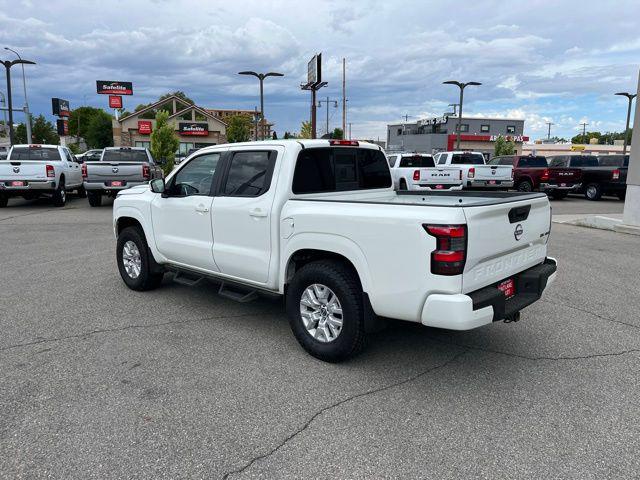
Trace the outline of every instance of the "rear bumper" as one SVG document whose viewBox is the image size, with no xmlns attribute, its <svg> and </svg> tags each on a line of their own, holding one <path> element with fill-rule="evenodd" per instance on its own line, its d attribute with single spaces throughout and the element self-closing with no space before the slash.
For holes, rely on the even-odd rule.
<svg viewBox="0 0 640 480">
<path fill-rule="evenodd" d="M 581 189 L 581 183 L 572 184 L 563 186 L 556 184 L 544 183 L 540 183 L 540 191 L 552 191 L 556 190 L 573 191 Z"/>
<path fill-rule="evenodd" d="M 455 330 L 468 330 L 500 320 L 519 311 L 529 305 L 540 299 L 544 290 L 555 281 L 557 263 L 555 259 L 548 257 L 543 263 L 519 273 L 513 276 L 515 282 L 516 294 L 511 298 L 506 300 L 504 295 L 495 284 L 467 294 L 433 294 L 428 296 L 422 311 L 421 323 L 427 326 Z"/>
<path fill-rule="evenodd" d="M 514 186 L 514 180 L 495 180 L 495 183 L 488 183 L 490 182 L 494 182 L 494 180 L 471 180 L 467 182 L 468 187 L 475 188 L 488 188 L 486 189 L 495 188 L 510 188 Z"/>
<path fill-rule="evenodd" d="M 42 193 L 53 192 L 56 188 L 56 182 L 52 180 L 34 180 L 36 181 L 29 180 L 13 179 L 11 180 L 0 180 L 0 192 L 6 195 L 21 195 L 25 193 L 36 191 Z M 18 187 L 9 186 L 9 182 L 16 180 L 24 181 L 28 184 Z"/>
<path fill-rule="evenodd" d="M 125 185 L 116 187 L 109 185 L 109 182 L 89 182 L 85 181 L 84 186 L 85 190 L 90 191 L 99 191 L 108 192 L 124 190 L 136 186 L 140 185 L 144 185 L 148 183 L 148 181 L 137 181 L 129 182 L 131 181 L 126 181 Z"/>
<path fill-rule="evenodd" d="M 462 190 L 462 184 L 450 184 L 446 183 L 440 184 L 431 184 L 427 185 L 425 184 L 421 184 L 413 183 L 410 189 L 414 191 L 429 191 L 458 190 Z"/>
</svg>

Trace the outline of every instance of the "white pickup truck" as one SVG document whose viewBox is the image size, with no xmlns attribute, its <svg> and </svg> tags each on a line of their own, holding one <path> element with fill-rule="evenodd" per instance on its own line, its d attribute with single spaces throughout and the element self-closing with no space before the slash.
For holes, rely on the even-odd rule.
<svg viewBox="0 0 640 480">
<path fill-rule="evenodd" d="M 518 320 L 520 310 L 539 299 L 555 277 L 556 261 L 546 256 L 551 223 L 550 203 L 544 193 L 496 192 L 394 192 L 385 154 L 375 145 L 346 140 L 276 140 L 263 142 L 229 144 L 203 148 L 185 160 L 166 178 L 119 192 L 113 208 L 113 228 L 117 239 L 116 254 L 120 275 L 129 289 L 148 290 L 159 286 L 166 272 L 173 272 L 175 281 L 191 285 L 206 277 L 221 282 L 219 294 L 247 302 L 259 293 L 284 296 L 290 325 L 299 343 L 312 355 L 327 361 L 337 361 L 350 357 L 362 348 L 365 336 L 378 316 L 421 323 L 427 326 L 466 331 L 499 320 Z"/>
<path fill-rule="evenodd" d="M 462 169 L 455 167 L 436 167 L 432 156 L 424 153 L 396 153 L 388 155 L 388 159 L 395 190 L 425 191 L 434 190 L 458 190 L 462 189 Z"/>
<path fill-rule="evenodd" d="M 513 173 L 513 166 L 503 165 L 487 165 L 484 157 L 481 152 L 455 151 L 441 152 L 435 155 L 435 160 L 438 166 L 453 166 L 460 167 L 462 171 L 463 188 L 469 188 L 494 189 L 508 189 L 514 186 Z"/>
<path fill-rule="evenodd" d="M 6 207 L 10 197 L 20 196 L 26 199 L 34 199 L 44 195 L 51 196 L 54 205 L 60 207 L 65 205 L 68 190 L 76 190 L 80 196 L 85 196 L 80 163 L 73 155 L 68 148 L 56 145 L 24 144 L 26 145 L 15 145 L 10 149 L 6 160 L 0 161 L 0 207 Z"/>
</svg>

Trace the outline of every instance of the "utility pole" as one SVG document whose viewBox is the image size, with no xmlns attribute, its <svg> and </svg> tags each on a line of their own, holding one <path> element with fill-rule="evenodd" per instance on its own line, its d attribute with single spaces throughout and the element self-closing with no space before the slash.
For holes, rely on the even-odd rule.
<svg viewBox="0 0 640 480">
<path fill-rule="evenodd" d="M 582 125 L 583 129 L 583 141 L 585 144 L 587 143 L 586 138 L 586 126 L 590 124 L 587 123 L 583 123 L 579 124 Z"/>
<path fill-rule="evenodd" d="M 342 67 L 343 67 L 342 84 L 342 124 L 343 138 L 347 137 L 346 136 L 346 60 L 347 59 L 343 58 Z"/>
<path fill-rule="evenodd" d="M 548 127 L 548 135 L 547 139 L 550 140 L 550 138 L 551 126 L 555 124 L 551 122 L 546 122 L 546 123 Z"/>
<path fill-rule="evenodd" d="M 258 139 L 258 124 L 259 118 L 258 109 L 256 105 L 254 108 L 254 141 L 257 141 Z"/>
<path fill-rule="evenodd" d="M 328 95 L 324 101 L 326 109 L 326 134 L 329 134 L 329 109 L 330 103 L 333 103 L 335 109 L 336 108 L 338 107 L 338 102 L 339 101 L 330 99 Z M 318 101 L 318 107 L 321 108 L 322 106 L 323 101 L 321 100 L 322 101 Z"/>
</svg>

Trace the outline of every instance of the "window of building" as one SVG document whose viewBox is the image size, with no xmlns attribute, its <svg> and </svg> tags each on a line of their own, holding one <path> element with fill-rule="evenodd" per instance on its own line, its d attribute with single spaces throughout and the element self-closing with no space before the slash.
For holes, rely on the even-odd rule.
<svg viewBox="0 0 640 480">
<path fill-rule="evenodd" d="M 195 117 L 195 121 L 200 121 L 202 122 L 207 120 L 207 117 L 203 114 L 197 111 L 194 111 Z"/>
<path fill-rule="evenodd" d="M 276 154 L 270 151 L 239 151 L 234 153 L 224 186 L 222 190 L 223 195 L 231 196 L 256 197 L 268 191 L 271 181 L 271 176 Z"/>
<path fill-rule="evenodd" d="M 465 123 L 461 124 L 460 125 L 460 131 L 461 133 L 470 131 L 469 130 L 469 124 L 463 124 Z"/>
<path fill-rule="evenodd" d="M 186 155 L 189 150 L 194 148 L 194 143 L 186 142 L 180 142 L 179 147 L 178 153 L 184 155 Z"/>
<path fill-rule="evenodd" d="M 490 130 L 490 125 L 486 124 L 481 124 L 480 131 L 484 133 L 489 132 Z"/>
<path fill-rule="evenodd" d="M 402 128 L 398 128 L 397 131 L 397 135 L 400 136 L 401 136 L 403 132 Z"/>
<path fill-rule="evenodd" d="M 506 130 L 507 133 L 510 134 L 515 134 L 516 130 L 516 129 L 515 125 L 507 125 Z"/>
</svg>

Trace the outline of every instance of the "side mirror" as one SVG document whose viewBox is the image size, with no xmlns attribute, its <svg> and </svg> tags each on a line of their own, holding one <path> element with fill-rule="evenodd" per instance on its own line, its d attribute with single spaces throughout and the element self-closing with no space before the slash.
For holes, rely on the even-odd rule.
<svg viewBox="0 0 640 480">
<path fill-rule="evenodd" d="M 152 180 L 150 183 L 151 192 L 163 194 L 165 191 L 165 186 L 164 179 L 160 178 L 159 178 Z"/>
</svg>

